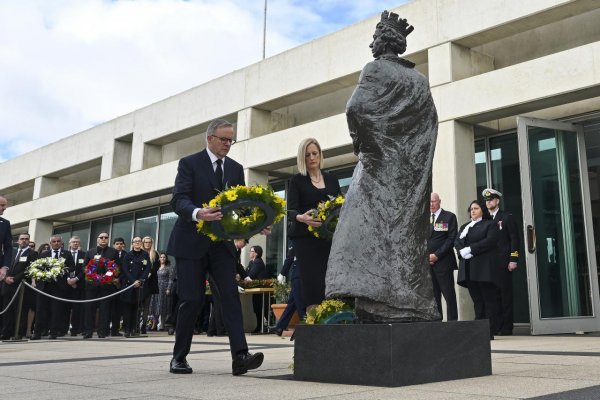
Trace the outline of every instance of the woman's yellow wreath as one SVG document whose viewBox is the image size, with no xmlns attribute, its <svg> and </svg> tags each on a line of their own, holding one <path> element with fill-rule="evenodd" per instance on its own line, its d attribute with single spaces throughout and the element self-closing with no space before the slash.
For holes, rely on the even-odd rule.
<svg viewBox="0 0 600 400">
<path fill-rule="evenodd" d="M 344 201 L 344 196 L 339 194 L 336 198 L 330 196 L 330 200 L 325 201 L 318 204 L 317 208 L 313 214 L 313 218 L 318 218 L 322 222 L 321 226 L 317 228 L 308 225 L 308 229 L 315 237 L 327 240 L 332 240 L 335 229 L 339 218 L 339 214 Z"/>
</svg>

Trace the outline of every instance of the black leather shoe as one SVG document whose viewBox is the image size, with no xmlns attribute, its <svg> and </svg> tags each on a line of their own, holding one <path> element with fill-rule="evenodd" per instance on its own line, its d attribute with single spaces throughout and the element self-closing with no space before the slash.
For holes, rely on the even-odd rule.
<svg viewBox="0 0 600 400">
<path fill-rule="evenodd" d="M 173 335 L 175 332 L 174 328 L 169 328 L 168 333 L 168 335 Z"/>
<path fill-rule="evenodd" d="M 11 338 L 10 336 L 2 335 L 4 336 L 0 336 L 0 340 L 10 340 Z"/>
<path fill-rule="evenodd" d="M 41 339 L 41 335 L 33 334 L 30 338 L 30 340 L 39 340 Z"/>
<path fill-rule="evenodd" d="M 52 340 L 56 340 L 57 339 L 57 335 L 50 334 L 48 339 Z"/>
<path fill-rule="evenodd" d="M 98 338 L 106 338 L 106 335 L 104 334 L 98 334 Z"/>
<path fill-rule="evenodd" d="M 90 339 L 92 338 L 92 334 L 90 333 L 86 333 L 84 334 L 83 335 L 83 339 Z"/>
<path fill-rule="evenodd" d="M 181 361 L 179 361 L 173 358 L 170 363 L 170 373 L 179 374 L 191 374 L 193 371 L 185 359 Z"/>
<path fill-rule="evenodd" d="M 236 355 L 232 362 L 232 374 L 235 376 L 241 375 L 246 373 L 250 370 L 258 368 L 262 365 L 264 358 L 263 353 L 259 352 L 253 354 L 246 352 L 247 353 Z"/>
<path fill-rule="evenodd" d="M 119 332 L 114 332 L 116 333 L 111 333 L 111 336 L 116 337 L 124 336 L 123 335 L 123 334 Z"/>
<path fill-rule="evenodd" d="M 275 327 L 276 328 L 269 328 L 268 334 L 276 334 L 278 336 L 282 336 L 283 330 L 283 329 Z"/>
</svg>

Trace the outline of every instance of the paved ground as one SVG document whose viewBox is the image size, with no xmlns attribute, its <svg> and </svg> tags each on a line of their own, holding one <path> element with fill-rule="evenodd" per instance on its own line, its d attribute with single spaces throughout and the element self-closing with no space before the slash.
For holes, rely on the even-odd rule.
<svg viewBox="0 0 600 400">
<path fill-rule="evenodd" d="M 492 342 L 493 376 L 444 382 L 397 388 L 388 388 L 314 383 L 293 381 L 290 367 L 292 361 L 293 343 L 273 335 L 247 336 L 251 351 L 265 352 L 265 362 L 260 369 L 237 378 L 231 375 L 231 361 L 226 339 L 196 335 L 188 361 L 194 369 L 193 375 L 174 375 L 167 373 L 173 338 L 156 332 L 145 338 L 129 339 L 120 338 L 83 340 L 78 338 L 60 340 L 14 343 L 0 343 L 0 399 L 20 400 L 67 399 L 211 399 L 215 400 L 238 399 L 431 399 L 593 399 L 600 400 L 600 335 L 571 335 L 538 337 L 524 336 L 500 337 Z"/>
</svg>

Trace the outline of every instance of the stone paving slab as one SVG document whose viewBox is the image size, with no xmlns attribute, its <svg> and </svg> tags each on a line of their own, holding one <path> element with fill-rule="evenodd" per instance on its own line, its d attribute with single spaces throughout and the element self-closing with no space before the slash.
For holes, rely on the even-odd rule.
<svg viewBox="0 0 600 400">
<path fill-rule="evenodd" d="M 0 399 L 14 400 L 73 399 L 81 400 L 104 399 L 258 399 L 262 400 L 277 399 L 450 399 L 517 399 L 536 398 L 548 400 L 600 399 L 600 337 L 572 335 L 534 337 L 528 336 L 502 337 L 492 342 L 493 376 L 395 388 L 384 388 L 353 385 L 341 385 L 294 381 L 289 366 L 292 362 L 293 343 L 272 335 L 247 335 L 251 351 L 259 350 L 265 352 L 265 362 L 260 369 L 239 377 L 231 376 L 231 359 L 227 338 L 195 336 L 191 354 L 188 359 L 195 372 L 190 375 L 173 375 L 168 373 L 168 366 L 173 345 L 173 336 L 150 333 L 147 338 L 132 339 L 116 338 L 85 340 L 80 338 L 22 343 L 0 342 Z"/>
</svg>

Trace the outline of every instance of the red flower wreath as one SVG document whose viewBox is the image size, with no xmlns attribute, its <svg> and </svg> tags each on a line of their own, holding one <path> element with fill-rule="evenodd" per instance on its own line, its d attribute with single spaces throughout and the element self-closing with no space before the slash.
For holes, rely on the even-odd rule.
<svg viewBox="0 0 600 400">
<path fill-rule="evenodd" d="M 86 281 L 94 285 L 105 285 L 113 283 L 118 277 L 120 272 L 117 264 L 113 260 L 109 260 L 103 257 L 97 257 L 99 258 L 94 258 L 89 261 L 85 268 L 85 277 Z"/>
</svg>

